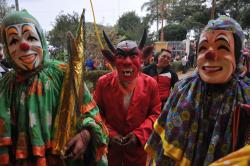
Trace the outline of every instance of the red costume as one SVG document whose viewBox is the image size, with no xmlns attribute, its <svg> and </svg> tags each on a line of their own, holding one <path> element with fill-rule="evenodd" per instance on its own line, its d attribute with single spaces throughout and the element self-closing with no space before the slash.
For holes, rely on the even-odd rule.
<svg viewBox="0 0 250 166">
<path fill-rule="evenodd" d="M 119 43 L 116 50 L 112 51 L 114 55 L 106 50 L 102 50 L 104 56 L 109 56 L 109 60 L 114 60 L 112 63 L 116 65 L 117 71 L 107 74 L 99 78 L 94 96 L 95 99 L 102 113 L 109 131 L 110 143 L 108 151 L 108 161 L 110 166 L 128 165 L 129 166 L 146 166 L 146 153 L 143 148 L 143 147 L 152 131 L 154 122 L 160 114 L 161 104 L 157 87 L 157 82 L 151 77 L 139 72 L 140 64 L 140 58 L 142 53 L 135 43 L 132 41 L 124 41 Z"/>
</svg>

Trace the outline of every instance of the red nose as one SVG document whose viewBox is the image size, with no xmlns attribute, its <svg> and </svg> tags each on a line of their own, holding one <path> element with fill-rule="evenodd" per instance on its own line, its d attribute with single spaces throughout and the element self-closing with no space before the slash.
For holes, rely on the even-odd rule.
<svg viewBox="0 0 250 166">
<path fill-rule="evenodd" d="M 29 44 L 25 42 L 22 42 L 20 45 L 20 49 L 24 51 L 28 51 L 30 48 Z"/>
<path fill-rule="evenodd" d="M 211 60 L 213 60 L 216 56 L 215 52 L 213 51 L 209 51 L 209 52 L 205 54 L 205 58 Z"/>
</svg>

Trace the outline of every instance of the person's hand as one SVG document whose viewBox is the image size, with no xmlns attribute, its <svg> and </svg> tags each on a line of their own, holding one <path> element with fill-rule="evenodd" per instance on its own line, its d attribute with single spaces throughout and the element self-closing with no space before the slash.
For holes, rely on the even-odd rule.
<svg viewBox="0 0 250 166">
<path fill-rule="evenodd" d="M 123 142 L 122 137 L 122 136 L 118 134 L 119 135 L 114 136 L 110 138 L 110 143 L 111 145 L 114 144 L 121 146 L 122 144 L 122 140 Z"/>
<path fill-rule="evenodd" d="M 139 145 L 139 143 L 140 143 L 138 139 L 133 132 L 130 133 L 126 135 L 126 136 L 122 138 L 122 145 L 125 146 L 130 146 Z"/>
<path fill-rule="evenodd" d="M 79 158 L 83 155 L 87 148 L 89 142 L 91 138 L 90 132 L 88 130 L 84 129 L 70 140 L 67 144 L 65 148 L 65 154 L 64 158 L 69 159 L 67 158 L 72 158 L 74 160 Z"/>
<path fill-rule="evenodd" d="M 250 104 L 240 104 L 240 107 L 246 111 L 249 116 L 250 116 Z"/>
</svg>

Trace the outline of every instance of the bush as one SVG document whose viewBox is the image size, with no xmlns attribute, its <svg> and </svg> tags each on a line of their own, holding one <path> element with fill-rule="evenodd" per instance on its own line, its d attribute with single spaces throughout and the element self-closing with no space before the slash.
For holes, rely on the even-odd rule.
<svg viewBox="0 0 250 166">
<path fill-rule="evenodd" d="M 171 65 L 172 69 L 176 72 L 178 72 L 182 71 L 182 65 L 181 61 L 174 61 L 176 62 L 172 62 Z"/>
<path fill-rule="evenodd" d="M 101 76 L 106 74 L 112 71 L 109 70 L 94 70 L 90 71 L 87 71 L 83 74 L 85 74 L 84 79 L 86 84 L 90 91 L 91 92 L 93 92 L 96 86 L 96 84 L 100 76 L 101 78 Z"/>
</svg>

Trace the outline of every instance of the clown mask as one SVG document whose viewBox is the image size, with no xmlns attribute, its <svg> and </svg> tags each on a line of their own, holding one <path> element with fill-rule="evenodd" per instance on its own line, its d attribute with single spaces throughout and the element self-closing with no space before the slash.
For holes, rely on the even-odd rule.
<svg viewBox="0 0 250 166">
<path fill-rule="evenodd" d="M 115 56 L 115 64 L 117 69 L 119 80 L 122 82 L 130 82 L 134 80 L 138 75 L 140 68 L 141 62 L 140 64 L 141 60 L 140 50 L 138 50 L 137 45 L 131 41 L 125 41 L 120 43 L 119 42 L 117 52 Z M 136 47 L 131 47 L 134 45 Z"/>
<path fill-rule="evenodd" d="M 33 70 L 37 68 L 42 62 L 43 58 L 43 52 L 41 43 L 40 38 L 38 34 L 34 25 L 30 23 L 26 23 L 22 24 L 18 24 L 9 26 L 5 29 L 6 34 L 7 46 L 10 56 L 10 57 L 14 63 L 19 69 L 27 71 L 28 70 Z"/>
<path fill-rule="evenodd" d="M 229 31 L 223 30 L 214 30 L 212 31 L 208 31 L 201 34 L 198 46 L 198 52 L 197 63 L 198 71 L 200 76 L 203 81 L 212 84 L 222 84 L 227 82 L 231 79 L 232 75 L 235 71 L 236 68 L 235 55 L 234 40 L 233 33 Z"/>
</svg>

